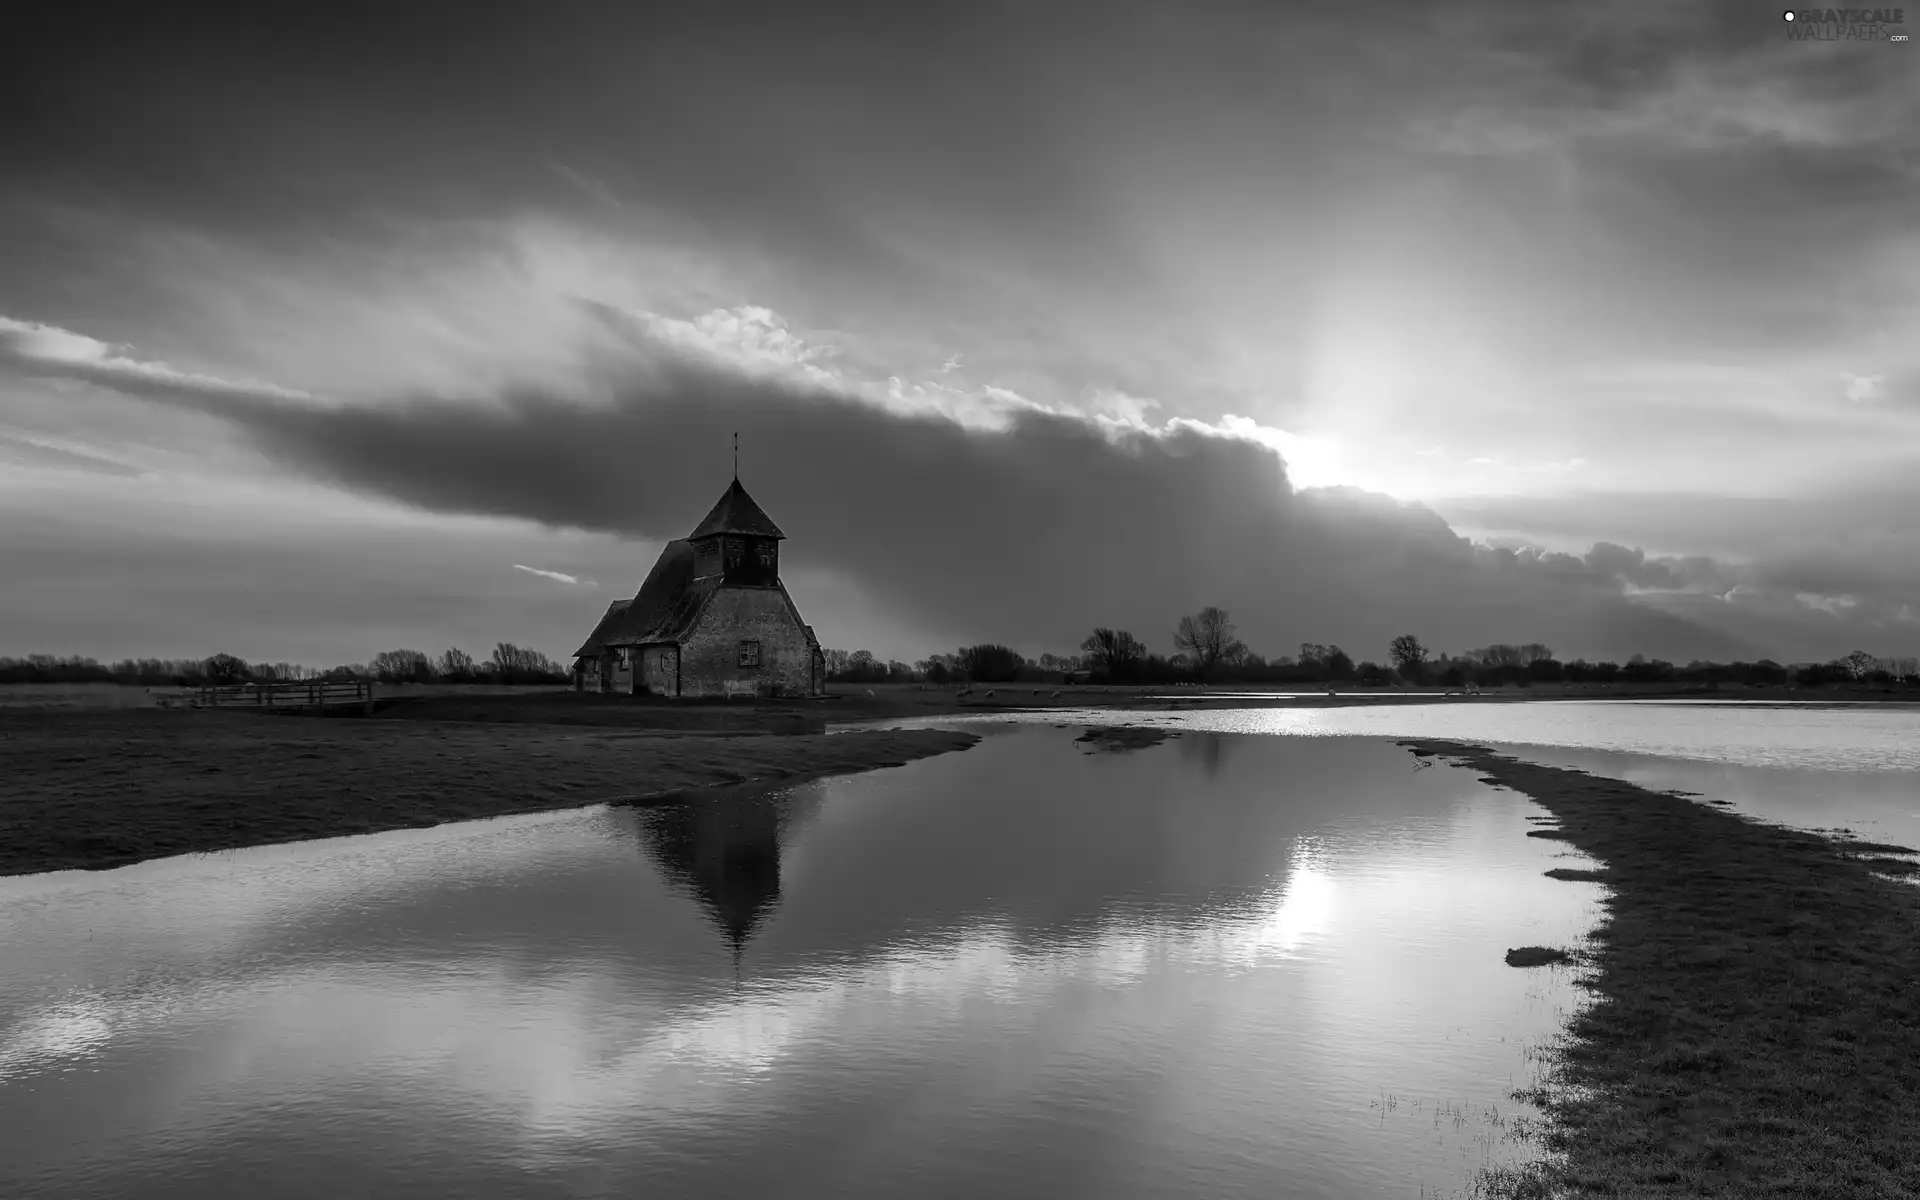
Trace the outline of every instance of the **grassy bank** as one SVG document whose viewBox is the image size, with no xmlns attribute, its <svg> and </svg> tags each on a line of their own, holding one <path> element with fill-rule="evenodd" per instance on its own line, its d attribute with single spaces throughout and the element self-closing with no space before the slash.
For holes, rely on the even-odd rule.
<svg viewBox="0 0 1920 1200">
<path fill-rule="evenodd" d="M 1523 764 L 1471 745 L 1409 740 L 1416 756 L 1442 755 L 1537 800 L 1558 819 L 1552 834 L 1605 864 L 1594 876 L 1612 891 L 1588 957 L 1592 1003 L 1574 1018 L 1536 1101 L 1548 1112 L 1547 1145 L 1558 1161 L 1487 1181 L 1498 1195 L 1698 1196 L 1911 1197 L 1920 1193 L 1920 889 L 1886 876 L 1912 871 L 1894 847 L 1845 842 L 1760 824 L 1690 800 L 1575 771 Z"/>
<path fill-rule="evenodd" d="M 972 745 L 974 735 L 942 731 L 867 732 L 834 736 L 782 734 L 726 738 L 548 724 L 323 719 L 228 713 L 103 708 L 17 710 L 0 719 L 0 874 L 118 866 L 149 858 L 665 795 L 756 780 L 803 779 L 884 767 Z"/>
</svg>

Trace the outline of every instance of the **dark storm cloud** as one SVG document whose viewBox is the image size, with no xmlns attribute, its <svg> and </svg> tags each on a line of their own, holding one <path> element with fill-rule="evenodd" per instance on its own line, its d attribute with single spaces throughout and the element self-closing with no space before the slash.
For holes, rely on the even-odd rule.
<svg viewBox="0 0 1920 1200">
<path fill-rule="evenodd" d="M 1199 432 L 1111 434 L 1083 418 L 1022 411 L 1005 430 L 969 429 L 942 417 L 904 416 L 831 391 L 757 381 L 694 359 L 663 352 L 617 367 L 599 404 L 528 390 L 482 401 L 419 399 L 379 406 L 322 406 L 212 382 L 202 388 L 144 370 L 82 365 L 79 375 L 231 421 L 273 459 L 344 487 L 437 511 L 508 516 L 655 539 L 685 535 L 725 486 L 734 431 L 742 433 L 742 479 L 789 533 L 789 564 L 820 566 L 856 580 L 926 628 L 1039 648 L 1070 648 L 1096 623 L 1130 628 L 1164 650 L 1178 615 L 1212 603 L 1230 608 L 1253 643 L 1277 654 L 1303 640 L 1338 641 L 1377 658 L 1389 637 L 1412 629 L 1434 644 L 1460 649 L 1493 640 L 1541 640 L 1572 649 L 1688 655 L 1742 651 L 1738 641 L 1626 603 L 1612 574 L 1566 555 L 1552 561 L 1474 548 L 1431 511 L 1352 489 L 1292 490 L 1279 457 L 1256 443 Z M 14 356 L 14 365 L 64 374 L 66 366 Z"/>
</svg>

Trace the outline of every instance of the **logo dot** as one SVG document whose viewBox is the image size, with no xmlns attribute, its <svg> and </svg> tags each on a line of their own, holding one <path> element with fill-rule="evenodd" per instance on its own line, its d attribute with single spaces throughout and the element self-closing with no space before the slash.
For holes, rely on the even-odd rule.
<svg viewBox="0 0 1920 1200">
<path fill-rule="evenodd" d="M 1784 21 L 1791 22 L 1795 20 L 1795 14 L 1790 9 L 1784 13 Z"/>
</svg>

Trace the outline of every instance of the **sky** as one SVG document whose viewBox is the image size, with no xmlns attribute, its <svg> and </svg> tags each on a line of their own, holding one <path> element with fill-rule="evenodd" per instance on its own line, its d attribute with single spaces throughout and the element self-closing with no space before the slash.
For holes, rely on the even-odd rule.
<svg viewBox="0 0 1920 1200">
<path fill-rule="evenodd" d="M 0 654 L 211 655 L 332 665 L 388 650 L 526 644 L 563 659 L 721 495 L 733 470 L 786 532 L 782 577 L 824 644 L 910 660 L 979 640 L 1065 654 L 1096 625 L 1126 628 L 1165 653 L 1180 615 L 1215 604 L 1269 657 L 1322 641 L 1377 660 L 1400 632 L 1452 653 L 1494 642 L 1544 642 L 1564 656 L 1806 659 L 1920 652 L 1920 51 L 1883 38 L 1794 39 L 1778 5 L 1722 4 L 1272 6 L 1268 4 L 578 4 L 135 9 L 109 23 L 52 5 L 14 20 L 0 62 Z"/>
</svg>

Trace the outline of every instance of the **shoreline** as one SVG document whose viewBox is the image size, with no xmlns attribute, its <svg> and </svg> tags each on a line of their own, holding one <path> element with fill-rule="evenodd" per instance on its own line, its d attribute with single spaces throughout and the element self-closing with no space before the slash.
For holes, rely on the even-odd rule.
<svg viewBox="0 0 1920 1200">
<path fill-rule="evenodd" d="M 14 710 L 0 720 L 0 753 L 9 775 L 0 793 L 0 877 L 71 869 L 104 870 L 155 858 L 603 804 L 666 804 L 697 797 L 706 790 L 791 783 L 900 765 L 977 744 L 978 734 L 946 730 L 874 731 L 833 735 L 768 733 L 719 736 L 553 724 L 497 724 L 325 719 L 147 709 Z"/>
<path fill-rule="evenodd" d="M 1486 1194 L 1513 1197 L 1596 1194 L 1644 1197 L 1783 1194 L 1836 1198 L 1916 1194 L 1920 1178 L 1920 986 L 1920 889 L 1887 876 L 1914 874 L 1896 846 L 1844 841 L 1751 820 L 1693 800 L 1577 771 L 1529 764 L 1476 745 L 1425 739 L 1397 741 L 1421 759 L 1440 759 L 1533 798 L 1558 820 L 1530 833 L 1563 841 L 1601 863 L 1595 871 L 1558 868 L 1549 874 L 1605 884 L 1604 918 L 1572 959 L 1590 969 L 1588 1006 L 1572 1016 L 1540 1085 L 1522 1095 L 1547 1114 L 1541 1141 L 1551 1158 L 1522 1168 L 1490 1172 L 1481 1184 Z"/>
<path fill-rule="evenodd" d="M 1334 707 L 1402 703 L 1435 704 L 1505 704 L 1551 701 L 1639 702 L 1704 701 L 1767 705 L 1861 707 L 1920 706 L 1920 686 L 1827 685 L 1815 688 L 1692 684 L 1541 684 L 1491 688 L 1472 694 L 1438 685 L 1369 687 L 1351 683 L 1328 685 L 1134 685 L 1026 683 L 984 685 L 963 694 L 958 685 L 911 684 L 837 685 L 827 696 L 802 699 L 680 700 L 573 691 L 563 687 L 413 684 L 377 685 L 374 716 L 392 719 L 628 725 L 667 728 L 764 731 L 801 732 L 816 724 L 904 716 L 1029 710 L 1221 707 Z M 192 689 L 106 684 L 0 684 L 0 714 L 48 710 L 161 708 L 188 695 Z"/>
</svg>

